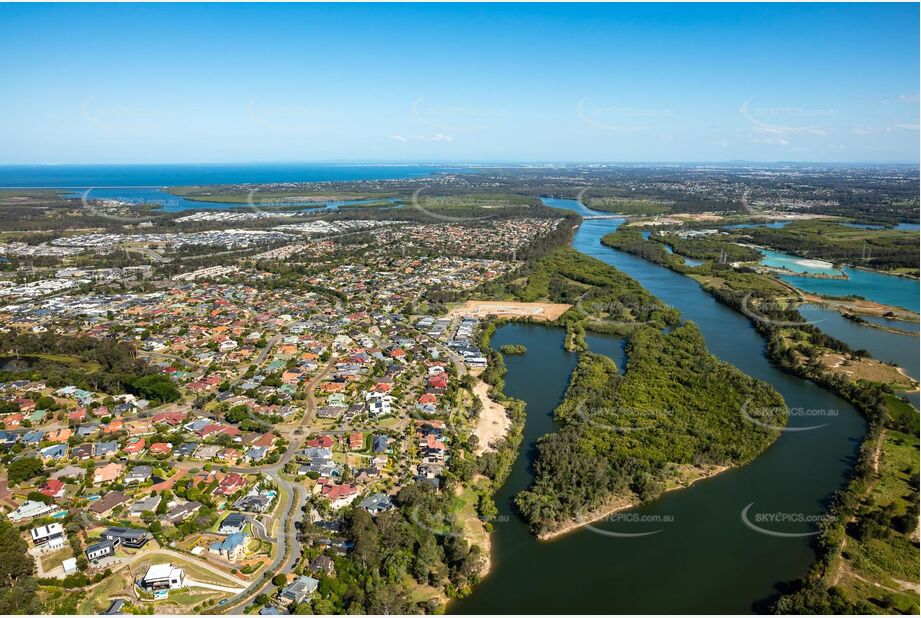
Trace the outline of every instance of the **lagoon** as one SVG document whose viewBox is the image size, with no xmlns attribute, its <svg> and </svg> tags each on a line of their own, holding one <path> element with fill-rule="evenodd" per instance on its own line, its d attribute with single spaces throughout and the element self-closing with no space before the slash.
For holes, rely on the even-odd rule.
<svg viewBox="0 0 921 618">
<path fill-rule="evenodd" d="M 915 312 L 919 312 L 919 294 L 921 290 L 918 279 L 913 279 L 884 274 L 845 266 L 843 270 L 848 279 L 828 279 L 787 275 L 779 275 L 782 280 L 804 291 L 816 294 L 831 296 L 857 296 L 880 303 L 904 308 Z"/>
<path fill-rule="evenodd" d="M 835 276 L 839 276 L 843 273 L 834 267 L 832 263 L 821 260 L 809 259 L 796 256 L 778 251 L 766 249 L 759 249 L 764 256 L 761 261 L 763 265 L 775 268 L 784 269 L 797 273 L 830 275 Z"/>
</svg>

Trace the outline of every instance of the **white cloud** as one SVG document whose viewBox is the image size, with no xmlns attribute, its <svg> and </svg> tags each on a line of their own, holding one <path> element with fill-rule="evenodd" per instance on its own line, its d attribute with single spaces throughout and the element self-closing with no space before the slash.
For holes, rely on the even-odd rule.
<svg viewBox="0 0 921 618">
<path fill-rule="evenodd" d="M 388 138 L 402 143 L 417 142 L 433 142 L 448 143 L 453 142 L 453 138 L 448 135 L 439 133 L 429 136 L 416 136 L 408 137 L 400 135 L 392 135 Z"/>
</svg>

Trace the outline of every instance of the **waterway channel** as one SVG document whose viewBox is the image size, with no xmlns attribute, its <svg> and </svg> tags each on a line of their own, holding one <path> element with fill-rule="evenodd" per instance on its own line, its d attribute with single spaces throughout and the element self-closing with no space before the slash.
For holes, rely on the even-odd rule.
<svg viewBox="0 0 921 618">
<path fill-rule="evenodd" d="M 805 380 L 781 373 L 763 356 L 764 342 L 745 317 L 718 303 L 690 279 L 659 266 L 599 244 L 601 237 L 623 223 L 617 219 L 584 220 L 573 240 L 573 247 L 624 271 L 699 326 L 712 352 L 750 375 L 771 383 L 783 396 L 791 410 L 789 427 L 814 429 L 786 432 L 751 465 L 726 472 L 633 510 L 620 521 L 598 524 L 549 542 L 536 541 L 513 508 L 513 497 L 530 483 L 535 440 L 555 428 L 551 413 L 563 396 L 577 356 L 563 349 L 563 332 L 557 328 L 534 325 L 508 324 L 496 330 L 491 345 L 525 344 L 527 354 L 507 357 L 506 393 L 527 402 L 527 419 L 521 455 L 497 497 L 500 515 L 494 524 L 492 572 L 466 597 L 449 605 L 450 613 L 746 613 L 775 592 L 779 583 L 804 576 L 814 558 L 814 521 L 762 524 L 771 530 L 809 536 L 779 537 L 757 532 L 743 522 L 742 512 L 751 503 L 750 522 L 759 514 L 784 514 L 807 521 L 821 516 L 831 495 L 847 481 L 867 424 L 850 404 Z M 622 366 L 617 345 L 596 337 L 589 341 L 590 349 L 611 355 Z M 595 215 L 576 201 L 545 199 L 547 205 Z M 653 534 L 626 538 L 604 535 L 598 531 Z"/>
</svg>

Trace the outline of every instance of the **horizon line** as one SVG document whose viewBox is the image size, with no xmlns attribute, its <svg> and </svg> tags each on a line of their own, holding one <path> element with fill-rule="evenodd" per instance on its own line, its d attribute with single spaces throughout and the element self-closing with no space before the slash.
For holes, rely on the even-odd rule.
<svg viewBox="0 0 921 618">
<path fill-rule="evenodd" d="M 884 165 L 921 166 L 921 161 L 886 160 L 835 161 L 782 159 L 778 160 L 735 159 L 715 160 L 522 160 L 510 159 L 506 160 L 470 159 L 457 160 L 367 159 L 330 159 L 326 160 L 201 161 L 153 162 L 42 162 L 12 163 L 0 162 L 0 168 L 19 167 L 96 166 L 220 166 L 243 165 L 319 165 L 382 166 L 448 166 L 471 167 L 524 166 L 583 166 L 668 165 L 821 165 L 829 166 L 852 165 Z"/>
</svg>

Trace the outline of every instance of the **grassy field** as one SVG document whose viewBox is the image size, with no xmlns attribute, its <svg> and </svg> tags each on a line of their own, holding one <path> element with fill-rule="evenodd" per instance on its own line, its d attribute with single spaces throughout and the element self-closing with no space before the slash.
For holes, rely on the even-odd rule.
<svg viewBox="0 0 921 618">
<path fill-rule="evenodd" d="M 623 197 L 595 197 L 585 199 L 586 206 L 592 209 L 607 212 L 629 215 L 638 215 L 642 216 L 666 214 L 671 211 L 671 205 L 667 202 L 649 199 L 639 199 Z"/>
<path fill-rule="evenodd" d="M 95 614 L 107 608 L 110 604 L 112 598 L 134 596 L 130 593 L 133 587 L 131 576 L 126 568 L 110 576 L 91 589 L 78 607 L 78 614 Z"/>
<path fill-rule="evenodd" d="M 50 570 L 61 565 L 64 560 L 73 556 L 73 550 L 68 544 L 63 548 L 53 552 L 41 555 L 42 568 L 46 571 Z"/>
<path fill-rule="evenodd" d="M 869 600 L 874 609 L 878 608 L 880 613 L 918 613 L 919 553 L 916 529 L 908 534 L 888 528 L 884 533 L 862 538 L 852 533 L 848 533 L 838 573 L 837 587 L 846 597 Z M 919 469 L 919 439 L 917 435 L 887 430 L 880 444 L 877 481 L 873 485 L 865 498 L 863 515 L 881 510 L 892 516 L 900 516 L 909 512 L 912 492 L 916 492 Z"/>
</svg>

